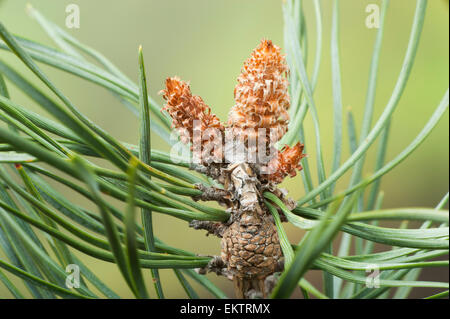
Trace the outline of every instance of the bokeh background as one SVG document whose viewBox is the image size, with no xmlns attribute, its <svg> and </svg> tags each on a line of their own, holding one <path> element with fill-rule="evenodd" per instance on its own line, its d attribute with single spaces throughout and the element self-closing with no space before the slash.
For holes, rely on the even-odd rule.
<svg viewBox="0 0 450 319">
<path fill-rule="evenodd" d="M 48 18 L 65 28 L 66 6 L 71 3 L 79 5 L 81 12 L 80 29 L 66 29 L 72 35 L 106 55 L 131 79 L 138 79 L 137 51 L 139 45 L 143 45 L 146 64 L 149 94 L 160 103 L 164 103 L 158 93 L 163 87 L 165 78 L 175 75 L 190 81 L 193 93 L 202 96 L 205 101 L 222 120 L 226 119 L 228 111 L 233 104 L 233 90 L 242 64 L 262 38 L 269 38 L 283 48 L 283 27 L 281 0 L 135 0 L 127 1 L 95 0 L 0 0 L 0 19 L 11 32 L 50 45 L 54 45 L 34 20 L 25 13 L 25 5 L 30 3 Z M 426 122 L 439 102 L 448 86 L 449 29 L 448 0 L 431 0 L 428 4 L 427 13 L 420 46 L 408 85 L 393 118 L 386 160 L 391 159 L 410 143 Z M 381 188 L 385 193 L 384 207 L 435 206 L 448 190 L 449 136 L 448 112 L 423 145 L 408 159 L 383 178 Z M 351 109 L 354 113 L 358 131 L 361 125 L 369 67 L 376 30 L 365 27 L 366 7 L 369 3 L 382 4 L 379 0 L 342 0 L 340 10 L 340 46 L 344 110 Z M 138 120 L 105 90 L 67 74 L 42 66 L 55 84 L 91 119 L 120 140 L 136 144 L 138 139 Z M 396 0 L 391 2 L 386 22 L 377 89 L 375 120 L 386 104 L 395 84 L 405 52 L 415 7 L 415 0 Z M 332 104 L 330 66 L 331 1 L 322 1 L 324 38 L 322 61 L 318 85 L 314 96 L 319 114 L 325 163 L 329 172 L 332 152 Z M 155 234 L 169 244 L 203 254 L 218 254 L 219 240 L 188 228 L 186 223 L 161 215 L 155 215 Z M 86 257 L 85 262 L 121 296 L 132 297 L 115 266 Z M 162 270 L 162 278 L 166 295 L 173 298 L 185 298 L 184 292 L 171 271 Z M 312 64 L 315 33 L 312 0 L 305 0 L 304 4 L 308 26 L 309 48 L 309 72 Z M 34 76 L 10 54 L 0 50 L 0 58 L 21 70 L 29 79 L 41 86 Z M 35 104 L 10 85 L 10 92 L 13 100 L 37 112 L 42 112 Z M 284 182 L 292 197 L 299 198 L 304 192 L 300 179 L 294 178 Z M 424 270 L 421 280 L 448 280 L 448 270 Z M 208 277 L 231 295 L 233 286 L 226 280 L 209 274 Z M 304 234 L 295 228 L 286 225 L 291 242 L 298 242 Z M 373 167 L 376 143 L 368 157 L 365 171 L 368 175 Z M 313 142 L 312 124 L 308 116 L 305 122 L 305 136 Z M 313 270 L 306 277 L 320 286 L 321 276 Z M 168 150 L 167 146 L 154 135 L 153 147 Z M 414 290 L 413 297 L 425 296 L 430 290 Z M 314 147 L 309 146 L 309 155 L 314 173 Z M 343 158 L 349 157 L 348 144 L 344 142 Z M 0 285 L 0 298 L 11 297 Z M 345 175 L 338 187 L 345 187 L 349 174 Z M 83 200 L 72 194 L 74 202 Z M 212 296 L 205 292 L 200 295 L 207 298 Z M 381 245 L 378 250 L 387 249 Z"/>
</svg>

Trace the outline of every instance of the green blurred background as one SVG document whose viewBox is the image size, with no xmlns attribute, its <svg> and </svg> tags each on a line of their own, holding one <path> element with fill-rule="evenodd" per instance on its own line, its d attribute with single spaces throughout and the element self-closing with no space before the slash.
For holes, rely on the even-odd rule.
<svg viewBox="0 0 450 319">
<path fill-rule="evenodd" d="M 65 28 L 66 6 L 72 3 L 79 5 L 81 13 L 80 29 L 65 29 L 81 41 L 103 53 L 131 78 L 138 79 L 137 53 L 139 44 L 143 45 L 147 71 L 149 94 L 162 104 L 162 98 L 156 93 L 162 88 L 166 77 L 177 75 L 190 82 L 193 93 L 202 96 L 205 101 L 222 120 L 226 119 L 229 108 L 233 105 L 233 89 L 242 64 L 262 38 L 269 38 L 283 48 L 283 24 L 280 0 L 135 0 L 129 1 L 93 0 L 0 0 L 0 19 L 11 32 L 50 45 L 54 45 L 34 20 L 25 13 L 26 3 L 30 3 L 48 18 Z M 393 118 L 386 160 L 391 159 L 410 143 L 426 122 L 448 87 L 449 25 L 447 0 L 430 0 L 428 6 L 422 38 L 410 80 Z M 408 159 L 384 178 L 381 187 L 385 194 L 384 207 L 424 206 L 434 207 L 448 190 L 449 137 L 448 113 L 423 145 Z M 342 0 L 340 10 L 340 46 L 344 110 L 353 110 L 359 131 L 363 112 L 369 67 L 376 30 L 365 27 L 366 7 L 370 3 L 381 4 L 378 0 Z M 67 74 L 42 66 L 55 84 L 92 120 L 121 140 L 137 144 L 138 132 L 138 120 L 105 90 Z M 375 114 L 375 120 L 386 105 L 395 84 L 405 52 L 414 11 L 415 0 L 396 0 L 391 2 L 387 17 L 380 65 Z M 321 70 L 314 98 L 319 112 L 325 163 L 329 172 L 332 147 L 332 125 L 333 119 L 329 51 L 332 1 L 322 1 L 324 38 Z M 218 254 L 219 240 L 187 228 L 186 223 L 157 214 L 154 219 L 156 235 L 169 244 L 204 254 Z M 86 263 L 120 295 L 126 297 L 132 296 L 114 265 L 97 261 L 87 256 Z M 308 70 L 311 71 L 315 34 L 312 0 L 304 0 L 308 28 L 309 48 Z M 185 298 L 184 292 L 171 271 L 163 270 L 162 277 L 166 295 L 175 298 Z M 305 121 L 306 141 L 313 173 L 315 169 L 312 122 L 308 116 Z M 293 178 L 282 184 L 296 200 L 305 193 L 299 178 Z M 37 84 L 37 79 L 9 53 L 0 50 L 0 58 L 15 66 Z M 12 99 L 38 112 L 38 107 L 17 90 L 10 85 Z M 449 278 L 445 268 L 442 272 L 424 271 L 421 279 L 428 280 Z M 228 293 L 232 295 L 232 283 L 213 275 L 207 275 Z M 288 235 L 293 242 L 298 242 L 303 234 L 296 229 L 287 225 Z M 376 145 L 373 146 L 364 171 L 369 174 L 373 166 Z M 313 270 L 307 276 L 313 283 L 320 284 L 320 275 Z M 152 145 L 157 148 L 168 148 L 155 136 Z M 345 187 L 349 176 L 348 172 L 337 187 Z M 344 143 L 343 158 L 349 157 L 348 143 Z M 1 286 L 0 298 L 11 296 Z M 416 291 L 412 296 L 423 296 L 428 290 Z M 77 202 L 82 199 L 72 195 Z M 205 292 L 201 297 L 211 297 Z M 387 248 L 380 245 L 379 250 Z"/>
</svg>

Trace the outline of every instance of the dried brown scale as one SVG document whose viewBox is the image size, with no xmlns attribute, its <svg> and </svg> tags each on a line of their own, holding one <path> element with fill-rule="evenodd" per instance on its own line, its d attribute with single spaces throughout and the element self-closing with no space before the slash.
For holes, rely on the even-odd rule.
<svg viewBox="0 0 450 319">
<path fill-rule="evenodd" d="M 215 235 L 219 237 L 222 237 L 225 232 L 228 228 L 228 226 L 222 223 L 205 221 L 194 220 L 189 223 L 189 226 L 195 229 L 200 229 L 207 230 L 207 235 L 211 234 Z"/>
<path fill-rule="evenodd" d="M 188 84 L 175 77 L 167 79 L 166 88 L 162 93 L 167 102 L 164 108 L 173 119 L 173 125 L 180 134 L 183 143 L 193 143 L 194 155 L 199 146 L 202 154 L 210 157 L 205 160 L 202 156 L 200 163 L 193 164 L 191 168 L 212 178 L 222 185 L 223 189 L 198 185 L 198 189 L 202 190 L 202 195 L 194 197 L 195 200 L 213 200 L 226 207 L 232 217 L 224 223 L 201 221 L 191 221 L 190 226 L 196 229 L 202 229 L 221 238 L 221 257 L 214 257 L 201 273 L 212 271 L 233 280 L 237 298 L 266 297 L 276 282 L 275 272 L 280 271 L 280 267 L 283 263 L 283 256 L 276 228 L 272 217 L 264 203 L 263 192 L 270 191 L 283 201 L 289 209 L 295 207 L 295 202 L 289 199 L 284 191 L 275 187 L 288 176 L 295 176 L 297 170 L 301 169 L 300 161 L 303 156 L 303 145 L 299 143 L 293 147 L 285 146 L 282 151 L 267 157 L 275 147 L 275 143 L 287 132 L 289 116 L 287 112 L 289 108 L 288 81 L 288 68 L 280 49 L 268 40 L 263 40 L 245 63 L 234 91 L 235 103 L 229 114 L 228 127 L 224 126 L 200 97 L 192 95 Z M 248 157 L 233 157 L 236 152 L 251 154 L 262 153 L 267 156 L 264 160 L 250 161 Z M 206 138 L 196 139 L 196 133 L 206 133 L 209 129 L 215 129 Z M 194 126 L 195 119 L 201 122 L 197 132 Z M 262 144 L 255 143 L 256 139 L 262 140 Z"/>
<path fill-rule="evenodd" d="M 230 201 L 231 203 L 231 196 L 230 192 L 224 189 L 220 189 L 215 187 L 207 187 L 200 183 L 199 183 L 195 185 L 197 189 L 198 189 L 203 192 L 200 195 L 191 197 L 196 201 L 200 200 L 205 201 L 215 201 L 222 205 L 227 207 L 231 206 Z"/>
</svg>

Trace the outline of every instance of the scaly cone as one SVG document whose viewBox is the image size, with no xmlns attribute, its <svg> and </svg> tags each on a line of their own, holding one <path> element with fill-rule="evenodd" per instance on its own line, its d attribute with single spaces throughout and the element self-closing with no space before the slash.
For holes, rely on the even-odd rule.
<svg viewBox="0 0 450 319">
<path fill-rule="evenodd" d="M 245 63 L 238 78 L 238 82 L 234 90 L 235 104 L 232 108 L 229 114 L 228 123 L 234 130 L 235 134 L 243 134 L 244 139 L 250 136 L 241 130 L 264 128 L 268 131 L 272 129 L 276 143 L 286 132 L 289 118 L 287 111 L 290 105 L 288 90 L 288 67 L 279 47 L 275 45 L 269 40 L 262 40 L 258 46 L 252 53 L 250 58 Z"/>
</svg>

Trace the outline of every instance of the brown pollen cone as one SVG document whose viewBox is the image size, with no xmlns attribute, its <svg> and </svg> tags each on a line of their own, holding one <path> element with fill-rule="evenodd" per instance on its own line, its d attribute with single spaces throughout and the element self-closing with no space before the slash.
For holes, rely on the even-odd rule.
<svg viewBox="0 0 450 319">
<path fill-rule="evenodd" d="M 242 132 L 243 129 L 256 129 L 260 128 L 273 129 L 275 140 L 276 142 L 286 133 L 289 116 L 287 112 L 290 105 L 288 91 L 288 67 L 279 47 L 275 45 L 269 40 L 262 40 L 258 46 L 252 53 L 250 58 L 245 62 L 238 79 L 238 83 L 234 90 L 235 104 L 232 108 L 229 114 L 228 123 L 234 130 L 236 134 L 243 134 L 244 139 L 248 137 L 249 133 Z"/>
<path fill-rule="evenodd" d="M 281 151 L 276 154 L 278 155 L 269 162 L 268 167 L 269 173 L 267 177 L 269 181 L 271 181 L 277 184 L 282 182 L 286 176 L 290 175 L 292 177 L 296 176 L 296 170 L 301 170 L 300 160 L 306 156 L 303 152 L 304 145 L 299 142 L 294 146 L 290 147 L 286 144 Z"/>
<path fill-rule="evenodd" d="M 223 156 L 222 150 L 224 131 L 224 127 L 217 116 L 211 113 L 210 107 L 206 105 L 200 96 L 192 95 L 190 88 L 187 82 L 181 81 L 178 77 L 166 78 L 166 89 L 159 91 L 167 102 L 163 109 L 168 112 L 172 119 L 172 125 L 179 133 L 182 142 L 186 144 L 191 143 L 196 144 L 200 144 L 202 153 L 202 159 L 204 159 L 203 151 L 207 149 L 209 153 L 213 152 L 217 162 L 221 161 Z M 202 140 L 196 141 L 196 136 Z M 193 133 L 197 130 L 197 134 Z M 194 148 L 191 145 L 191 150 Z"/>
</svg>

